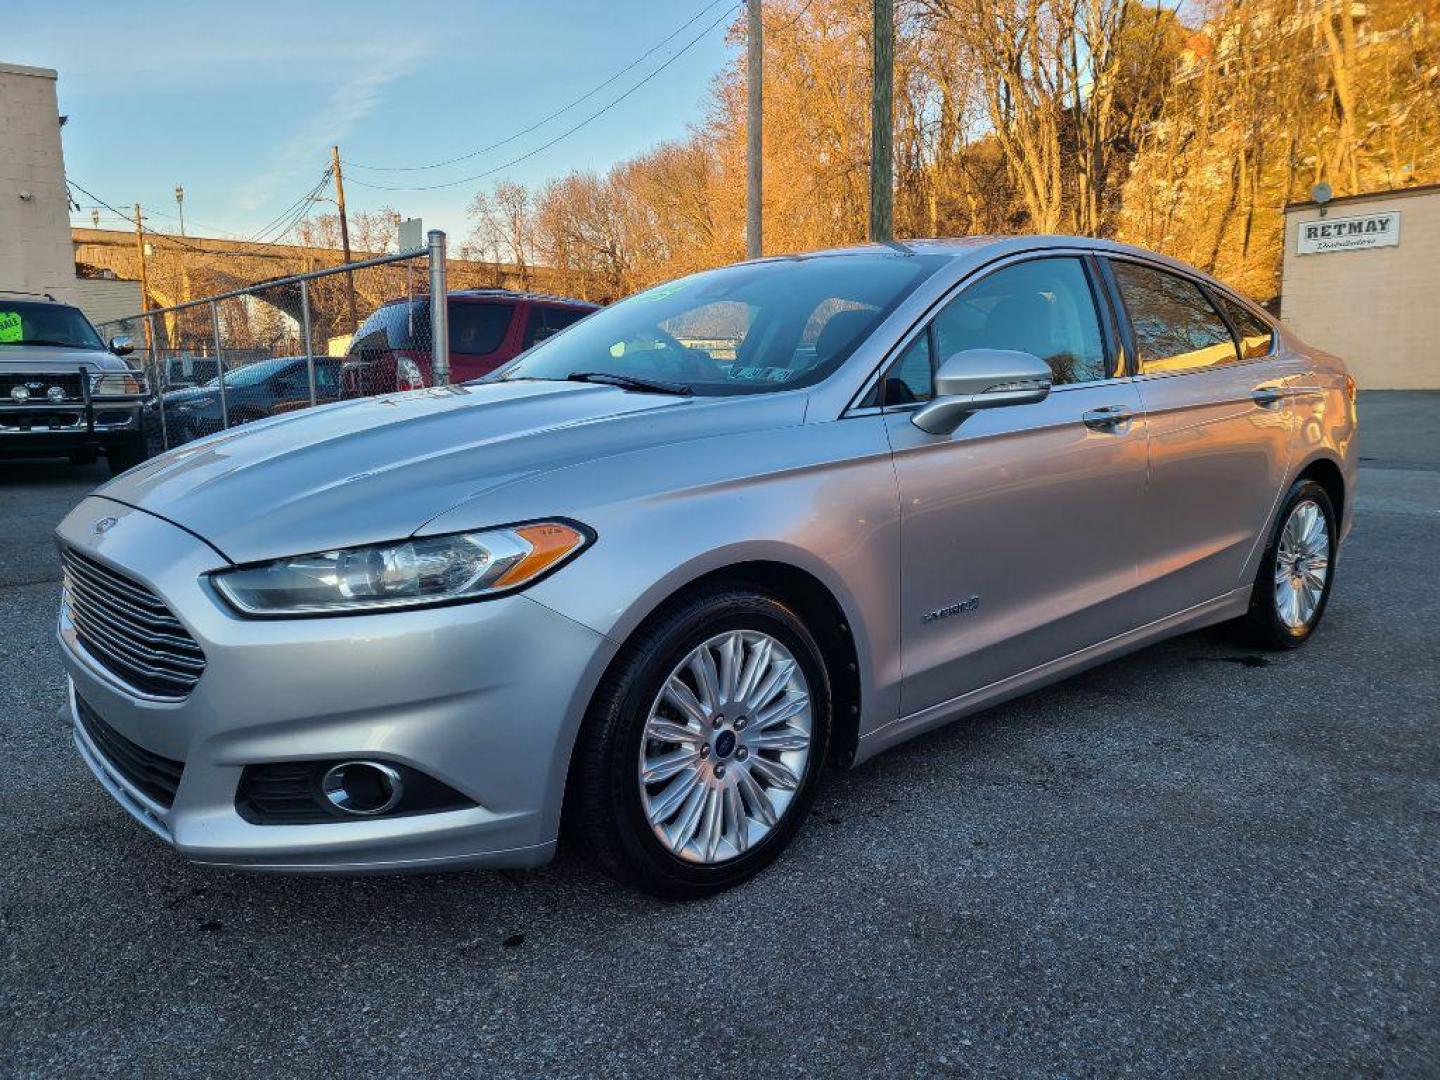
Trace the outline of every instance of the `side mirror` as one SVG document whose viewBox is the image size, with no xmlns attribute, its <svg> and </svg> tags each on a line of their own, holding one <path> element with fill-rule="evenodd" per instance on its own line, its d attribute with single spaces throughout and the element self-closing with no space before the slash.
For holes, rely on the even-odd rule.
<svg viewBox="0 0 1440 1080">
<path fill-rule="evenodd" d="M 981 348 L 961 351 L 944 360 L 935 374 L 935 397 L 912 415 L 912 424 L 931 434 L 944 435 L 952 433 L 969 414 L 977 410 L 1040 402 L 1049 394 L 1053 375 L 1048 363 L 1027 352 Z"/>
<path fill-rule="evenodd" d="M 109 344 L 109 348 L 111 352 L 118 356 L 124 356 L 129 355 L 134 352 L 134 346 L 132 338 L 127 335 L 120 335 L 111 338 Z"/>
</svg>

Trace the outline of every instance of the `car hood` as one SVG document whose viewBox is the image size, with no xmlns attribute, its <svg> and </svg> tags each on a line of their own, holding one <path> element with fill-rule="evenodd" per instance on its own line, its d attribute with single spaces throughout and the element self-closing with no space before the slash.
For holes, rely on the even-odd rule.
<svg viewBox="0 0 1440 1080">
<path fill-rule="evenodd" d="M 123 359 L 107 351 L 54 346 L 0 346 L 0 371 L 19 374 L 66 372 L 76 371 L 82 366 L 94 371 L 121 371 L 130 369 Z"/>
<path fill-rule="evenodd" d="M 219 398 L 219 386 L 214 387 L 200 386 L 189 386 L 166 391 L 163 395 L 164 400 L 168 403 L 183 401 L 212 396 Z M 236 389 L 232 387 L 227 387 L 227 396 L 233 395 Z"/>
<path fill-rule="evenodd" d="M 97 495 L 156 514 L 203 538 L 228 559 L 240 563 L 395 539 L 411 534 L 440 513 L 508 482 L 605 456 L 701 436 L 801 421 L 805 402 L 790 393 L 766 406 L 758 399 L 695 399 L 631 392 L 600 385 L 517 381 L 436 388 L 321 406 L 251 424 L 182 446 L 118 477 L 98 490 Z"/>
</svg>

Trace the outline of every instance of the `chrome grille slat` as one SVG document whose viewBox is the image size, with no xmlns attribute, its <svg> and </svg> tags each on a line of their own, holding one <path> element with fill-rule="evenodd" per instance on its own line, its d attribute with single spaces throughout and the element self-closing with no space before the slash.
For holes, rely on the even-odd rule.
<svg viewBox="0 0 1440 1080">
<path fill-rule="evenodd" d="M 74 593 L 83 593 L 88 601 L 102 609 L 114 620 L 126 623 L 140 623 L 150 630 L 150 637 L 182 649 L 189 649 L 199 653 L 199 647 L 192 640 L 177 635 L 185 634 L 183 626 L 173 619 L 154 619 L 113 598 L 108 597 L 75 575 L 67 575 L 66 586 Z"/>
<path fill-rule="evenodd" d="M 141 666 L 152 665 L 158 670 L 171 672 L 182 677 L 196 676 L 204 670 L 205 662 L 188 657 L 173 656 L 127 639 L 122 633 L 92 618 L 92 613 L 78 610 L 72 605 L 72 618 L 88 635 L 102 640 Z"/>
<path fill-rule="evenodd" d="M 78 642 L 93 660 L 128 686 L 147 696 L 178 700 L 188 696 L 207 666 L 203 650 L 160 598 L 141 583 L 68 547 L 61 549 L 65 572 L 65 600 Z"/>
<path fill-rule="evenodd" d="M 164 618 L 179 625 L 162 602 L 152 594 L 138 589 L 133 585 L 113 574 L 100 572 L 95 564 L 83 561 L 71 552 L 67 559 L 67 568 L 102 589 L 113 589 L 127 597 L 129 601 L 156 616 Z"/>
</svg>

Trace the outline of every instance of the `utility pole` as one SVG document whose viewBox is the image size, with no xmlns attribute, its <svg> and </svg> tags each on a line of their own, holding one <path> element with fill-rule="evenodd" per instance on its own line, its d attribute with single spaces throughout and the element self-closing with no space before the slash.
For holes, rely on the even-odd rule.
<svg viewBox="0 0 1440 1080">
<path fill-rule="evenodd" d="M 870 189 L 870 237 L 872 241 L 887 242 L 893 240 L 893 89 L 894 15 L 893 0 L 873 0 L 872 69 L 872 123 Z"/>
<path fill-rule="evenodd" d="M 341 164 L 337 145 L 332 147 L 332 165 L 339 219 L 344 264 L 348 265 L 351 261 L 351 257 Z M 353 272 L 347 270 L 346 275 L 347 303 L 350 327 L 352 334 L 358 329 L 358 321 L 353 276 Z"/>
<path fill-rule="evenodd" d="M 763 38 L 762 0 L 747 0 L 748 19 L 747 28 L 748 49 L 747 86 L 748 97 L 747 114 L 747 219 L 746 230 L 747 258 L 758 258 L 762 255 L 763 157 Z"/>
<path fill-rule="evenodd" d="M 175 188 L 175 198 L 177 203 L 179 218 L 179 231 L 182 238 L 186 236 L 183 212 L 183 204 L 185 192 L 183 186 L 177 184 Z"/>
<path fill-rule="evenodd" d="M 154 341 L 151 320 L 144 315 L 149 310 L 148 269 L 143 232 L 141 207 L 137 202 L 133 208 L 133 218 L 135 226 L 136 245 L 139 262 L 141 290 L 141 311 L 147 347 L 151 360 L 154 360 Z"/>
</svg>

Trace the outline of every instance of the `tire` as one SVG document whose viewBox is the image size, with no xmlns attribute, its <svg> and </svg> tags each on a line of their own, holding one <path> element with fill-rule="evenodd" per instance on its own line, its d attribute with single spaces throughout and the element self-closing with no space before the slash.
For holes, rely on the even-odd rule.
<svg viewBox="0 0 1440 1080">
<path fill-rule="evenodd" d="M 572 795 L 567 801 L 568 832 L 603 870 L 618 880 L 667 899 L 696 899 L 744 883 L 776 859 L 797 832 L 814 799 L 829 748 L 832 699 L 825 657 L 805 624 L 784 601 L 750 586 L 720 586 L 683 599 L 651 620 L 622 650 L 599 688 L 576 745 Z M 692 765 L 654 783 L 642 783 L 642 766 L 674 755 L 689 757 Z M 671 696 L 661 697 L 674 672 L 685 685 L 701 713 L 685 713 Z M 713 660 L 711 690 L 704 690 L 702 649 Z M 687 731 L 685 742 L 653 738 L 655 731 L 674 732 L 679 726 Z M 691 841 L 685 842 L 687 822 L 698 813 Z"/>
<path fill-rule="evenodd" d="M 99 451 L 94 448 L 73 450 L 68 453 L 68 460 L 70 464 L 78 466 L 86 466 L 94 464 L 99 459 Z"/>
<path fill-rule="evenodd" d="M 1338 531 L 1334 507 L 1325 489 L 1316 482 L 1302 479 L 1295 482 L 1286 494 L 1257 573 L 1247 614 L 1237 622 L 1237 628 L 1249 644 L 1272 650 L 1294 649 L 1310 640 L 1323 618 L 1334 583 Z M 1292 524 L 1313 540 L 1296 546 L 1294 532 L 1288 538 L 1286 531 Z M 1312 506 L 1320 518 L 1306 531 L 1303 518 Z M 1324 578 L 1315 595 L 1314 583 L 1317 569 L 1321 569 Z M 1298 568 L 1298 572 L 1282 575 L 1277 582 L 1277 569 Z M 1311 586 L 1303 594 L 1294 582 L 1307 582 Z M 1323 538 L 1323 553 L 1315 551 Z M 1300 562 L 1292 561 L 1298 553 Z"/>
<path fill-rule="evenodd" d="M 148 457 L 148 445 L 143 436 L 138 436 L 105 450 L 111 475 L 116 476 L 144 462 Z"/>
</svg>

